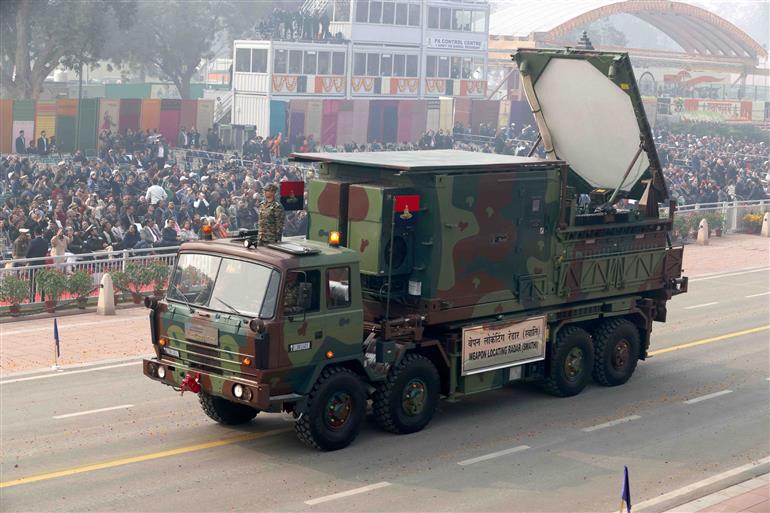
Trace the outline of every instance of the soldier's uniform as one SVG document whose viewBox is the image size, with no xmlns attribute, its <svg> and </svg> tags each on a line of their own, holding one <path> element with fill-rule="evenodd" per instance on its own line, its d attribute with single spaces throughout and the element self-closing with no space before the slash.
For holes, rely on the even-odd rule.
<svg viewBox="0 0 770 513">
<path fill-rule="evenodd" d="M 285 216 L 283 206 L 275 199 L 271 201 L 264 200 L 259 207 L 259 219 L 258 223 L 259 239 L 259 244 L 264 245 L 281 241 L 283 230 Z M 271 190 L 276 191 L 277 187 L 272 184 L 265 187 L 265 190 Z"/>
<path fill-rule="evenodd" d="M 286 284 L 284 294 L 284 307 L 290 308 L 293 307 L 298 307 L 298 285 L 295 279 L 295 281 Z"/>
</svg>

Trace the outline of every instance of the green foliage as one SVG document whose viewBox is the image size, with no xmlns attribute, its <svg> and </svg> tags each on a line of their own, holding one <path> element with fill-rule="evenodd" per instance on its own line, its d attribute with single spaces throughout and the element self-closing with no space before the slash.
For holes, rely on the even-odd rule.
<svg viewBox="0 0 770 513">
<path fill-rule="evenodd" d="M 125 280 L 125 289 L 134 294 L 140 294 L 143 290 L 146 287 L 152 283 L 152 276 L 149 267 L 138 263 L 133 262 L 126 265 L 125 270 L 126 279 Z"/>
<path fill-rule="evenodd" d="M 19 305 L 29 298 L 30 292 L 29 282 L 13 275 L 9 275 L 4 278 L 4 280 L 0 288 L 0 298 L 12 305 Z"/>
<path fill-rule="evenodd" d="M 105 43 L 120 32 L 129 32 L 137 4 L 136 0 L 125 0 L 118 2 L 106 0 L 2 0 L 0 4 L 0 32 L 2 39 L 0 46 L 0 78 L 3 88 L 16 98 L 39 98 L 45 78 L 60 64 L 75 70 L 81 62 L 86 66 L 95 64 L 104 56 Z M 16 73 L 15 81 L 13 75 L 14 69 Z"/>
<path fill-rule="evenodd" d="M 47 269 L 38 270 L 36 274 L 36 279 L 38 287 L 41 293 L 44 294 L 47 300 L 58 300 L 62 294 L 67 288 L 67 278 L 64 273 L 54 268 L 45 268 Z"/>
<path fill-rule="evenodd" d="M 127 290 L 128 284 L 128 277 L 126 273 L 122 271 L 115 271 L 110 273 L 109 273 L 111 278 L 113 282 L 113 286 L 114 290 L 118 290 L 123 291 Z"/>
<path fill-rule="evenodd" d="M 161 290 L 166 288 L 169 274 L 169 266 L 164 261 L 156 260 L 150 264 L 147 268 L 154 290 Z"/>
<path fill-rule="evenodd" d="M 722 211 L 708 211 L 701 216 L 701 218 L 705 218 L 707 220 L 710 230 L 723 229 L 725 220 Z"/>
<path fill-rule="evenodd" d="M 93 284 L 92 277 L 84 271 L 80 270 L 72 274 L 67 281 L 67 291 L 78 298 L 83 298 L 88 297 L 95 288 Z"/>
</svg>

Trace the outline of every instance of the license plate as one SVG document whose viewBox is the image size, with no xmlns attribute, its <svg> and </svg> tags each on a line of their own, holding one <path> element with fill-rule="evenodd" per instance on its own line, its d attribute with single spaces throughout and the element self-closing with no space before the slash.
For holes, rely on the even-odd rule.
<svg viewBox="0 0 770 513">
<path fill-rule="evenodd" d="M 180 354 L 178 350 L 171 348 L 167 347 L 163 347 L 163 353 L 173 357 L 178 358 L 180 357 Z"/>
<path fill-rule="evenodd" d="M 185 324 L 185 337 L 189 340 L 200 342 L 211 345 L 216 346 L 218 345 L 218 330 L 215 326 L 195 324 L 189 322 Z"/>
</svg>

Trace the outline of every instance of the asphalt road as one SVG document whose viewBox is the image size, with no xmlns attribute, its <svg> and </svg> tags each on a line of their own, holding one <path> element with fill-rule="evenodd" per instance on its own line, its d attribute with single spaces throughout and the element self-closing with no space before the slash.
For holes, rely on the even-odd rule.
<svg viewBox="0 0 770 513">
<path fill-rule="evenodd" d="M 383 433 L 368 421 L 354 445 L 334 453 L 313 452 L 296 441 L 289 416 L 261 413 L 254 422 L 239 428 L 220 427 L 203 415 L 193 394 L 182 396 L 141 376 L 141 366 L 131 363 L 106 369 L 21 380 L 7 379 L 0 387 L 0 445 L 0 509 L 4 511 L 538 511 L 612 511 L 618 508 L 623 465 L 630 469 L 633 502 L 637 503 L 769 455 L 770 445 L 770 270 L 692 280 L 689 293 L 669 302 L 669 323 L 655 325 L 652 348 L 657 354 L 639 366 L 633 378 L 621 388 L 591 386 L 576 398 L 558 399 L 543 394 L 535 386 L 519 385 L 467 398 L 460 403 L 444 403 L 425 431 L 404 437 Z"/>
</svg>

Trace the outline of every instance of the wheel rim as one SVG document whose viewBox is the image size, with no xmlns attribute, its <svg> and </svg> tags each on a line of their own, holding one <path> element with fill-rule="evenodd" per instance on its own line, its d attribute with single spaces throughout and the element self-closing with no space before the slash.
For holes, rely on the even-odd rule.
<svg viewBox="0 0 770 513">
<path fill-rule="evenodd" d="M 622 370 L 628 363 L 630 355 L 630 343 L 625 339 L 621 339 L 614 345 L 611 360 L 613 368 L 617 370 Z"/>
<path fill-rule="evenodd" d="M 331 396 L 327 403 L 325 419 L 327 426 L 334 430 L 341 429 L 349 420 L 352 409 L 352 396 L 346 392 L 338 391 Z"/>
<path fill-rule="evenodd" d="M 573 347 L 566 356 L 564 366 L 565 374 L 568 380 L 573 381 L 577 380 L 583 372 L 583 366 L 584 354 L 582 349 L 578 347 Z"/>
<path fill-rule="evenodd" d="M 407 415 L 412 416 L 419 415 L 424 409 L 428 394 L 426 382 L 419 378 L 414 378 L 407 383 L 402 398 L 402 408 Z"/>
</svg>

